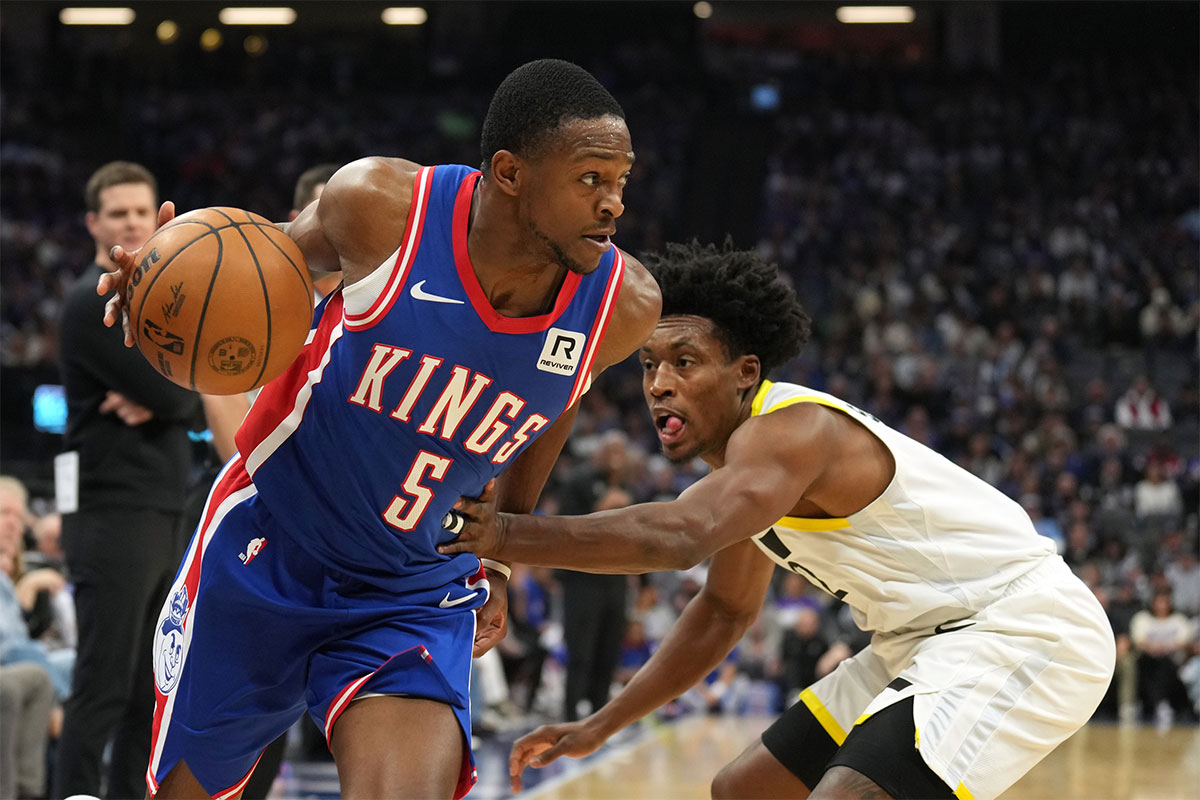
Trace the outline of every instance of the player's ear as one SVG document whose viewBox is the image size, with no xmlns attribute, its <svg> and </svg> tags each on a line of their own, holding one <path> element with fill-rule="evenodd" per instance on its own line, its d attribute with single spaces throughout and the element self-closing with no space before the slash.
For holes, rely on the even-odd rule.
<svg viewBox="0 0 1200 800">
<path fill-rule="evenodd" d="M 518 192 L 517 183 L 520 163 L 518 158 L 511 152 L 503 149 L 498 151 L 492 156 L 491 163 L 492 180 L 507 194 L 514 197 Z"/>
<path fill-rule="evenodd" d="M 96 227 L 98 216 L 97 212 L 88 211 L 85 215 L 85 223 L 90 235 L 94 238 L 97 238 Z"/>
<path fill-rule="evenodd" d="M 762 365 L 757 355 L 748 354 L 738 357 L 738 376 L 737 383 L 739 391 L 743 391 L 758 384 L 762 375 Z"/>
</svg>

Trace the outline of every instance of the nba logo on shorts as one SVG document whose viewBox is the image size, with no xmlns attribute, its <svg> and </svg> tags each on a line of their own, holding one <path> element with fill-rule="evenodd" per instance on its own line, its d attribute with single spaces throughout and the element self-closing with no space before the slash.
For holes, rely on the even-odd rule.
<svg viewBox="0 0 1200 800">
<path fill-rule="evenodd" d="M 177 685 L 182 668 L 184 652 L 184 635 L 183 624 L 188 611 L 189 599 L 186 585 L 181 585 L 171 597 L 166 616 L 162 621 L 156 633 L 153 651 L 155 682 L 160 692 L 165 695 L 170 693 Z"/>
<path fill-rule="evenodd" d="M 572 376 L 575 372 L 583 355 L 586 334 L 552 327 L 547 332 L 543 347 L 537 363 L 537 370 Z"/>
</svg>

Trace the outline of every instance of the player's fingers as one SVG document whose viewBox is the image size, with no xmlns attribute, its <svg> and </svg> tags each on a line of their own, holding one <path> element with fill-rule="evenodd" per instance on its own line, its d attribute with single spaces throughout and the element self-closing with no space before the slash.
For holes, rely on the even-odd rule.
<svg viewBox="0 0 1200 800">
<path fill-rule="evenodd" d="M 497 644 L 502 639 L 503 633 L 499 628 L 493 627 L 488 627 L 480 630 L 476 635 L 473 647 L 473 657 L 477 658 L 481 656 Z"/>
<path fill-rule="evenodd" d="M 110 257 L 118 265 L 118 270 L 111 274 L 119 281 L 122 273 L 132 269 L 136 266 L 136 256 L 138 251 L 128 251 L 119 245 L 114 245 L 110 250 Z"/>
<path fill-rule="evenodd" d="M 119 273 L 113 272 L 105 272 L 99 276 L 97 283 L 97 294 L 102 295 L 107 295 L 116 290 L 118 283 Z"/>
<path fill-rule="evenodd" d="M 505 614 L 489 613 L 489 603 L 479 610 L 478 626 L 474 642 L 477 650 L 482 647 L 482 651 L 475 654 L 476 657 L 499 642 L 505 634 Z"/>
<path fill-rule="evenodd" d="M 517 740 L 512 747 L 509 760 L 510 776 L 519 776 L 523 769 L 531 764 L 535 758 L 548 749 L 557 737 L 552 726 L 546 726 L 537 729 Z"/>
<path fill-rule="evenodd" d="M 569 743 L 568 737 L 563 736 L 551 747 L 546 750 L 535 757 L 530 761 L 531 766 L 538 768 L 545 767 L 566 753 Z"/>
<path fill-rule="evenodd" d="M 484 503 L 489 503 L 494 501 L 497 493 L 497 480 L 494 478 L 487 482 L 484 487 L 478 500 Z"/>
<path fill-rule="evenodd" d="M 122 328 L 124 332 L 124 343 L 126 347 L 133 347 L 135 343 L 131 322 L 128 314 L 126 310 L 122 307 L 121 316 Z"/>
<path fill-rule="evenodd" d="M 103 320 L 104 324 L 108 327 L 112 327 L 116 322 L 121 312 L 121 303 L 118 297 L 115 296 L 107 301 L 105 305 L 105 310 Z"/>
<path fill-rule="evenodd" d="M 160 207 L 158 215 L 158 226 L 161 227 L 174 218 L 175 214 L 175 204 L 169 200 L 163 202 Z"/>
</svg>

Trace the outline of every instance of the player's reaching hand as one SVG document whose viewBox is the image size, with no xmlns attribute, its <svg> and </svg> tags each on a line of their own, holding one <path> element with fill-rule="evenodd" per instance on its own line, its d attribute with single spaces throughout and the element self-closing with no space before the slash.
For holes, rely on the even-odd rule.
<svg viewBox="0 0 1200 800">
<path fill-rule="evenodd" d="M 438 546 L 439 553 L 450 555 L 467 552 L 473 553 L 481 557 L 502 558 L 500 551 L 503 543 L 503 516 L 496 513 L 496 482 L 493 478 L 484 488 L 479 497 L 462 497 L 453 505 L 454 513 L 462 520 L 462 526 L 457 538 L 450 542 Z"/>
<path fill-rule="evenodd" d="M 110 252 L 110 256 L 117 265 L 117 270 L 102 274 L 97 282 L 97 294 L 104 295 L 115 293 L 106 303 L 103 321 L 106 327 L 111 327 L 120 318 L 125 337 L 124 343 L 128 347 L 134 346 L 134 338 L 125 304 L 126 290 L 136 267 L 136 257 L 140 250 L 129 252 L 119 245 L 114 245 Z M 175 218 L 175 207 L 173 201 L 165 201 L 160 207 L 156 226 L 160 228 Z"/>
<path fill-rule="evenodd" d="M 594 716 L 575 722 L 546 725 L 540 727 L 522 737 L 515 742 L 510 753 L 509 765 L 510 773 L 510 785 L 513 792 L 520 792 L 522 785 L 522 773 L 526 765 L 541 769 L 562 756 L 583 757 L 597 750 L 608 738 L 595 728 Z"/>
</svg>

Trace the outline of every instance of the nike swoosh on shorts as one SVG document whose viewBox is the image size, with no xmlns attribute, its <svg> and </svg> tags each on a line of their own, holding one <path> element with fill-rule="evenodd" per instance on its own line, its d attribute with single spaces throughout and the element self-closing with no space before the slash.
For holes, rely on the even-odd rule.
<svg viewBox="0 0 1200 800">
<path fill-rule="evenodd" d="M 448 608 L 456 606 L 468 601 L 478 595 L 478 590 L 468 595 L 451 600 L 449 591 L 446 595 L 439 603 L 440 608 Z"/>
<path fill-rule="evenodd" d="M 425 292 L 421 287 L 427 282 L 424 279 L 411 287 L 410 292 L 411 296 L 416 299 L 433 302 L 453 304 L 464 304 L 463 300 L 450 298 Z"/>
</svg>

